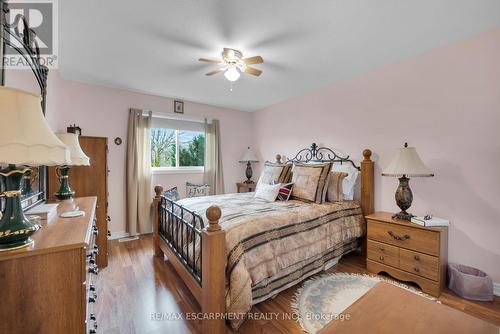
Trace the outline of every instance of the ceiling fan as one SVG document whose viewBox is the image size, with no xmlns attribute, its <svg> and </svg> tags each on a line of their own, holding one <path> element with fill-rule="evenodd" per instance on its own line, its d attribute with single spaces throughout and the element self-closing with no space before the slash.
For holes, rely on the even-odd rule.
<svg viewBox="0 0 500 334">
<path fill-rule="evenodd" d="M 217 64 L 221 67 L 205 74 L 208 76 L 214 75 L 224 71 L 224 76 L 230 81 L 236 81 L 240 77 L 240 73 L 245 73 L 256 76 L 260 76 L 263 71 L 247 65 L 260 64 L 264 62 L 262 56 L 256 56 L 247 58 L 243 58 L 242 52 L 241 51 L 229 48 L 224 48 L 221 55 L 221 60 L 210 59 L 204 58 L 199 58 L 199 61 L 213 64 Z"/>
</svg>

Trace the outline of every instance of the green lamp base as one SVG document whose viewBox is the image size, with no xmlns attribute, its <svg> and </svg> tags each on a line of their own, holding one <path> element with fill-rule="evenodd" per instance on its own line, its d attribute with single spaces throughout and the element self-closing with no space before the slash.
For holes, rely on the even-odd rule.
<svg viewBox="0 0 500 334">
<path fill-rule="evenodd" d="M 68 166 L 61 166 L 56 168 L 56 173 L 60 184 L 60 188 L 59 189 L 54 195 L 57 199 L 61 200 L 65 200 L 73 198 L 75 194 L 75 191 L 70 188 L 69 183 L 69 173 L 70 167 Z"/>
<path fill-rule="evenodd" d="M 0 171 L 0 177 L 5 185 L 5 190 L 2 194 L 5 199 L 5 208 L 0 223 L 0 250 L 9 250 L 27 247 L 34 242 L 29 238 L 33 234 L 41 227 L 32 223 L 24 214 L 22 207 L 20 198 L 21 194 L 20 188 L 22 179 L 25 172 L 29 170 L 28 168 L 17 168 L 13 164 L 8 167 Z"/>
</svg>

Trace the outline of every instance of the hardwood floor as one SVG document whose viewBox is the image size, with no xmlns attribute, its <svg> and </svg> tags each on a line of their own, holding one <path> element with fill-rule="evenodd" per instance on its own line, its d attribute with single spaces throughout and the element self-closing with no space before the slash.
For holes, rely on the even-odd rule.
<svg viewBox="0 0 500 334">
<path fill-rule="evenodd" d="M 99 298 L 95 308 L 99 326 L 98 333 L 115 334 L 200 333 L 201 321 L 184 319 L 186 314 L 201 311 L 193 297 L 169 263 L 153 256 L 152 241 L 151 236 L 143 236 L 138 240 L 122 243 L 117 240 L 110 241 L 109 256 L 109 265 L 99 273 L 97 284 Z M 295 286 L 281 293 L 275 298 L 256 305 L 251 311 L 255 319 L 245 321 L 237 333 L 304 333 L 295 321 L 286 317 L 291 315 L 290 301 L 299 286 Z M 493 302 L 475 302 L 462 299 L 446 289 L 439 299 L 445 304 L 500 326 L 500 298 L 496 297 Z M 363 258 L 357 254 L 350 254 L 341 259 L 339 264 L 329 271 L 333 272 L 365 273 Z M 264 315 L 271 319 L 264 319 Z"/>
</svg>

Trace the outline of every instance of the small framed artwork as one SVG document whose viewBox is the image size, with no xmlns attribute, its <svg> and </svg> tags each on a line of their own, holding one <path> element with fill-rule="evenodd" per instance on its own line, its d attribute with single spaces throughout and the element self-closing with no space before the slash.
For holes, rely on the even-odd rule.
<svg viewBox="0 0 500 334">
<path fill-rule="evenodd" d="M 184 113 L 184 102 L 180 100 L 174 100 L 174 112 L 177 113 Z"/>
</svg>

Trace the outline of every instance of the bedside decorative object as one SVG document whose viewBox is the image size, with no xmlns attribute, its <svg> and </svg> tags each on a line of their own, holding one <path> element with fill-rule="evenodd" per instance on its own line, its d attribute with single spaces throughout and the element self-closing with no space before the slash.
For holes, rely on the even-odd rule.
<svg viewBox="0 0 500 334">
<path fill-rule="evenodd" d="M 17 89 L 5 87 L 0 87 L 0 145 L 0 164 L 8 164 L 7 168 L 0 170 L 0 177 L 5 186 L 5 191 L 0 195 L 6 199 L 2 217 L 0 221 L 0 249 L 9 249 L 26 247 L 33 243 L 30 236 L 38 230 L 39 226 L 32 223 L 25 215 L 22 209 L 20 198 L 21 193 L 20 188 L 24 174 L 30 169 L 25 166 L 56 165 L 70 163 L 70 156 L 69 151 L 65 144 L 61 142 L 51 130 L 43 115 L 40 103 L 40 96 Z"/>
<path fill-rule="evenodd" d="M 242 163 L 247 163 L 246 170 L 246 174 L 247 180 L 244 181 L 244 183 L 250 184 L 255 182 L 251 180 L 253 174 L 251 166 L 251 162 L 258 162 L 258 158 L 250 147 L 247 148 L 249 149 L 247 149 L 242 157 L 239 162 Z"/>
<path fill-rule="evenodd" d="M 448 227 L 425 227 L 400 219 L 393 219 L 391 214 L 386 212 L 378 212 L 365 217 L 367 222 L 367 270 L 376 274 L 383 271 L 398 279 L 405 281 L 411 281 L 419 285 L 423 291 L 436 297 L 439 296 L 446 283 L 446 276 L 448 241 Z"/>
<path fill-rule="evenodd" d="M 82 134 L 82 131 L 80 127 L 75 124 L 74 124 L 67 127 L 67 133 L 71 133 L 76 134 L 79 136 L 83 135 Z"/>
<path fill-rule="evenodd" d="M 174 100 L 174 111 L 175 113 L 179 113 L 183 114 L 184 112 L 184 102 L 180 100 Z"/>
<path fill-rule="evenodd" d="M 405 143 L 403 148 L 399 148 L 396 155 L 386 169 L 382 172 L 382 176 L 390 176 L 399 178 L 399 185 L 396 191 L 395 196 L 396 202 L 401 211 L 392 217 L 409 221 L 413 215 L 405 211 L 410 208 L 413 200 L 413 195 L 409 185 L 409 180 L 408 176 L 413 177 L 431 177 L 435 175 L 432 172 L 421 160 L 414 147 L 408 147 L 408 143 Z"/>
<path fill-rule="evenodd" d="M 79 139 L 77 134 L 73 133 L 60 133 L 56 136 L 69 148 L 70 152 L 70 163 L 56 168 L 56 172 L 60 185 L 60 189 L 55 193 L 56 199 L 62 200 L 71 199 L 75 195 L 75 191 L 72 190 L 69 185 L 69 174 L 70 166 L 90 166 L 90 161 L 81 148 L 79 143 Z"/>
<path fill-rule="evenodd" d="M 256 183 L 248 183 L 238 182 L 237 184 L 236 182 L 237 192 L 238 193 L 244 192 L 241 190 L 246 190 L 244 191 L 249 192 L 255 191 L 256 185 Z"/>
</svg>

